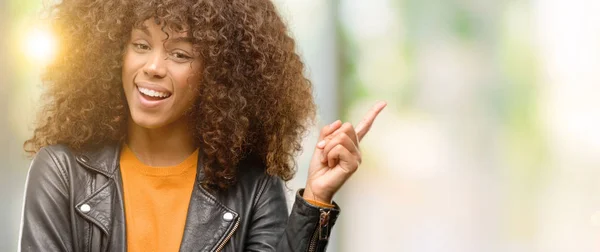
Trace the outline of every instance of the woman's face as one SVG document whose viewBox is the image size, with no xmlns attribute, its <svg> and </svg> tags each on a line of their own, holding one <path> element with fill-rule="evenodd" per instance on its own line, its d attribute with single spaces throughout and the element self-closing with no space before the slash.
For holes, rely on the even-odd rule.
<svg viewBox="0 0 600 252">
<path fill-rule="evenodd" d="M 154 18 L 144 21 L 144 28 L 134 28 L 125 49 L 122 74 L 123 86 L 132 119 L 134 123 L 142 127 L 151 129 L 166 126 L 181 119 L 186 112 L 194 103 L 197 96 L 197 90 L 200 80 L 201 60 L 198 54 L 194 54 L 192 44 L 186 33 L 178 33 L 166 28 L 162 31 L 162 25 L 154 23 Z"/>
</svg>

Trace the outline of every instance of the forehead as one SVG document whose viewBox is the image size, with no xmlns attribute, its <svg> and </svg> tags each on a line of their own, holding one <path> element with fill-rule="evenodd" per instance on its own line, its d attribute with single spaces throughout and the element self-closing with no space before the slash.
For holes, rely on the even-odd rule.
<svg viewBox="0 0 600 252">
<path fill-rule="evenodd" d="M 188 37 L 188 30 L 189 30 L 187 25 L 176 24 L 172 23 L 166 23 L 158 19 L 154 18 L 150 18 L 140 22 L 136 23 L 133 28 L 134 30 L 138 30 L 150 35 L 158 33 L 168 35 L 169 38 L 178 37 Z"/>
</svg>

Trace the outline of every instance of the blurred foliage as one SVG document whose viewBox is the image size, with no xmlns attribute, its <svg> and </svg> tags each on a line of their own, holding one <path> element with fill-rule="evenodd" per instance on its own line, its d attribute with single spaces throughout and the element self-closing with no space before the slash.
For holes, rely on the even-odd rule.
<svg viewBox="0 0 600 252">
<path fill-rule="evenodd" d="M 472 143 L 455 143 L 455 148 L 470 149 L 469 145 L 475 146 L 471 155 L 488 155 L 488 157 L 472 157 L 486 163 L 492 163 L 492 167 L 477 167 L 483 171 L 499 175 L 491 179 L 510 185 L 506 188 L 505 217 L 508 221 L 506 232 L 519 237 L 532 237 L 534 224 L 532 203 L 544 174 L 543 167 L 546 153 L 544 137 L 541 132 L 538 107 L 538 63 L 532 45 L 529 0 L 497 1 L 465 1 L 409 0 L 395 1 L 377 0 L 392 8 L 401 25 L 398 30 L 391 30 L 376 37 L 365 38 L 361 33 L 353 32 L 355 24 L 341 18 L 338 24 L 340 59 L 340 79 L 341 107 L 349 109 L 340 112 L 347 120 L 351 120 L 352 108 L 366 100 L 388 99 L 393 106 L 384 111 L 402 119 L 405 112 L 410 111 L 435 115 L 427 105 L 429 97 L 444 95 L 429 92 L 444 92 L 433 89 L 423 89 L 423 76 L 416 74 L 424 65 L 429 59 L 424 53 L 428 45 L 448 44 L 448 48 L 457 51 L 450 55 L 459 55 L 455 64 L 467 64 L 462 61 L 471 59 L 465 52 L 484 58 L 482 64 L 471 71 L 482 71 L 476 82 L 469 84 L 467 92 L 474 92 L 465 103 L 474 106 L 450 113 L 449 117 L 438 117 L 436 123 L 443 125 L 449 123 L 465 127 L 470 123 L 464 120 L 490 122 L 482 125 L 478 131 L 486 134 L 478 137 L 477 132 L 447 129 L 455 134 L 465 134 Z M 365 56 L 381 49 L 379 44 L 399 36 L 397 45 L 404 66 L 396 66 L 377 72 L 397 79 L 398 72 L 387 70 L 396 69 L 402 75 L 393 91 L 381 87 L 361 70 Z M 338 0 L 343 5 L 356 3 L 352 1 Z M 398 57 L 391 50 L 385 57 Z M 357 19 L 364 18 L 355 13 Z M 375 60 L 365 64 L 376 64 Z"/>
</svg>

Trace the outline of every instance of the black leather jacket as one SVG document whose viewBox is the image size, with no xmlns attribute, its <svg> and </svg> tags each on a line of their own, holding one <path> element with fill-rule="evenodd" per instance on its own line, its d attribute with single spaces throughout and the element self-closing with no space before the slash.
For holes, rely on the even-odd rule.
<svg viewBox="0 0 600 252">
<path fill-rule="evenodd" d="M 20 241 L 20 250 L 25 251 L 126 251 L 126 234 L 121 177 L 119 167 L 119 146 L 115 145 L 83 153 L 74 153 L 62 145 L 53 145 L 41 149 L 32 162 L 27 179 Z M 200 164 L 190 202 L 180 251 L 325 251 L 331 228 L 337 219 L 339 209 L 318 208 L 303 200 L 299 189 L 289 218 L 286 204 L 283 183 L 279 178 L 265 175 L 264 168 L 244 161 L 240 165 L 238 184 L 225 191 L 212 193 L 199 186 L 203 173 Z"/>
</svg>

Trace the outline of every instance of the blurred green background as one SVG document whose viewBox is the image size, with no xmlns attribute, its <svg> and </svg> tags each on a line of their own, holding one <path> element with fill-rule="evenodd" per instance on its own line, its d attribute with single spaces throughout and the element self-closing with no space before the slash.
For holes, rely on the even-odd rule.
<svg viewBox="0 0 600 252">
<path fill-rule="evenodd" d="M 307 74 L 313 82 L 319 110 L 319 122 L 305 141 L 305 152 L 298 158 L 299 172 L 291 187 L 303 187 L 307 163 L 316 140 L 317 129 L 339 118 L 356 124 L 377 99 L 389 102 L 361 145 L 364 158 L 360 169 L 336 197 L 343 210 L 329 251 L 600 251 L 600 245 L 600 100 L 600 0 L 335 0 L 276 0 L 298 43 L 298 49 L 307 64 Z M 0 251 L 15 251 L 17 245 L 23 186 L 29 161 L 22 150 L 22 142 L 30 136 L 35 107 L 41 88 L 39 76 L 44 60 L 30 55 L 43 42 L 43 25 L 38 21 L 42 1 L 3 0 L 0 4 L 0 26 L 5 38 L 0 41 L 0 137 L 1 183 Z"/>
</svg>

